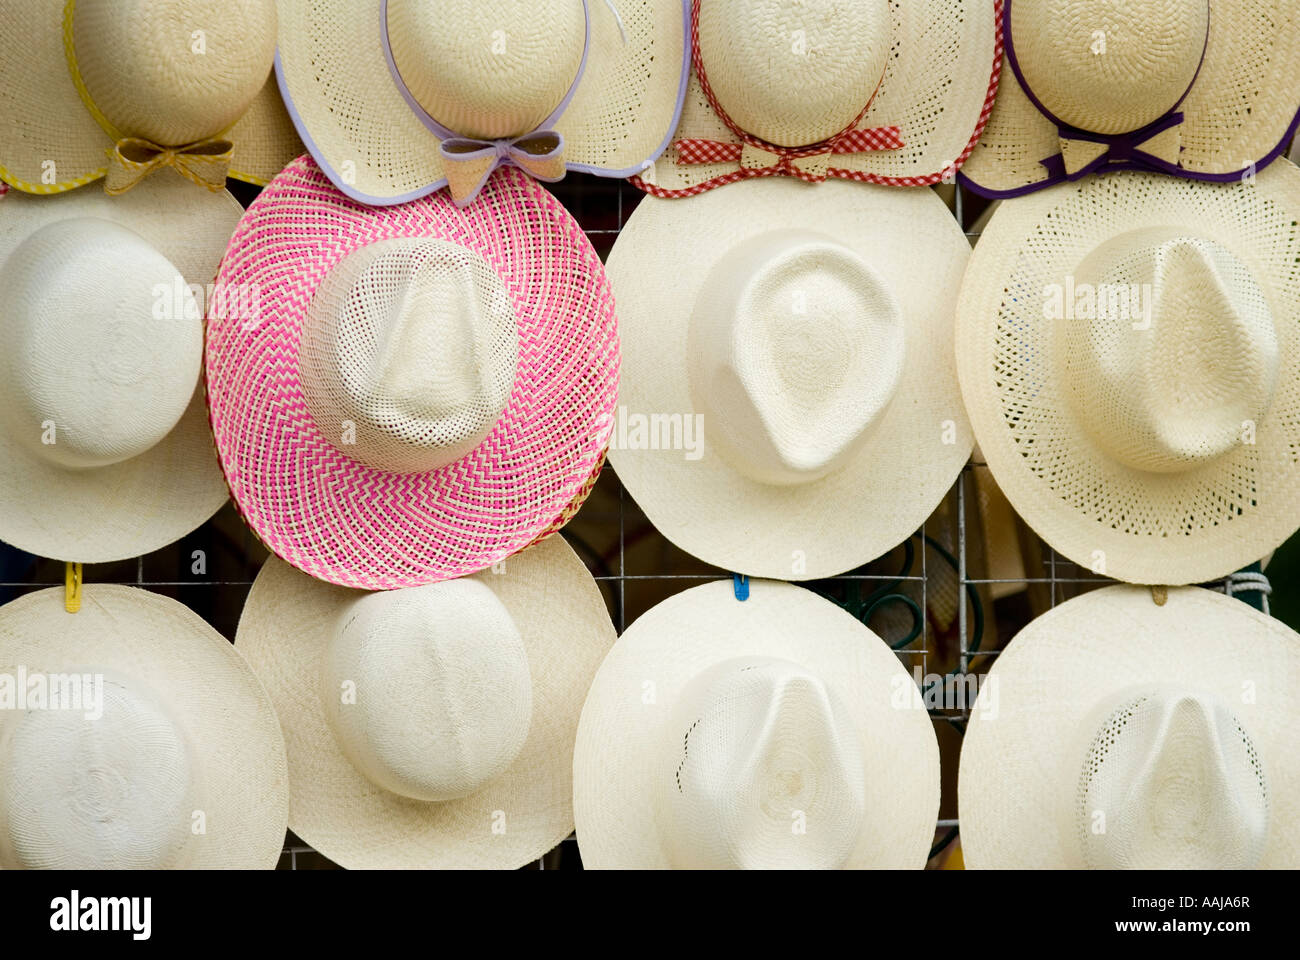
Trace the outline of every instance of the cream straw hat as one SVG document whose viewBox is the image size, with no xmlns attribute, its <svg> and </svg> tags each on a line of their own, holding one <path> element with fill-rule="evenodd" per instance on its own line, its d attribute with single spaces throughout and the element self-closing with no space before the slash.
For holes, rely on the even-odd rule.
<svg viewBox="0 0 1300 960">
<path fill-rule="evenodd" d="M 67 613 L 61 587 L 30 593 L 0 608 L 0 843 L 0 869 L 33 868 L 76 869 L 273 868 L 282 850 L 288 809 L 288 783 L 284 743 L 271 700 L 234 647 L 196 615 L 174 600 L 128 586 L 85 584 L 79 613 Z"/>
<path fill-rule="evenodd" d="M 275 0 L 0 0 L 0 117 L 0 178 L 22 191 L 41 194 L 60 193 L 104 177 L 107 192 L 120 194 L 165 165 L 196 183 L 220 191 L 227 176 L 261 185 L 302 150 L 270 75 L 277 33 Z"/>
<path fill-rule="evenodd" d="M 458 205 L 472 201 L 494 168 L 516 165 L 540 180 L 556 181 L 569 170 L 623 178 L 644 169 L 666 146 L 680 111 L 689 63 L 686 41 L 686 0 L 444 0 L 282 0 L 276 65 L 281 89 L 299 133 L 318 163 L 340 190 L 363 203 L 390 205 L 420 197 L 447 185 Z"/>
<path fill-rule="evenodd" d="M 1300 170 L 1283 159 L 1246 184 L 1207 184 L 1142 173 L 1122 173 L 1054 188 L 1001 207 L 992 217 L 971 259 L 958 308 L 957 357 L 963 395 L 980 447 L 998 483 L 1018 513 L 1055 549 L 1095 572 L 1131 582 L 1177 584 L 1214 580 L 1261 558 L 1300 526 L 1300 326 L 1300 278 L 1294 267 L 1300 259 Z"/>
<path fill-rule="evenodd" d="M 0 539 L 27 552 L 66 561 L 99 562 L 127 558 L 163 547 L 197 528 L 223 505 L 228 495 L 213 449 L 200 384 L 203 336 L 203 287 L 213 276 L 242 208 L 229 193 L 198 191 L 173 172 L 164 172 L 125 196 L 111 199 L 96 191 L 42 199 L 11 191 L 0 200 Z"/>
<path fill-rule="evenodd" d="M 616 636 L 598 587 L 571 549 L 556 535 L 507 560 L 499 572 L 382 593 L 366 593 L 322 583 L 271 557 L 252 588 L 238 631 L 237 645 L 269 688 L 284 727 L 290 772 L 290 829 L 323 854 L 348 868 L 517 868 L 557 846 L 573 830 L 571 760 L 582 697 Z"/>
<path fill-rule="evenodd" d="M 921 186 L 952 178 L 973 149 L 993 107 L 1002 63 L 1000 0 L 909 0 L 905 4 L 883 0 L 809 0 L 796 4 L 775 0 L 692 0 L 693 72 L 673 146 L 634 184 L 657 196 L 683 197 L 748 178 L 782 175 L 817 183 L 830 177 L 900 186 Z"/>
<path fill-rule="evenodd" d="M 918 529 L 954 483 L 972 448 L 957 384 L 952 346 L 952 313 L 970 246 L 943 203 L 930 191 L 899 191 L 832 182 L 815 189 L 784 179 L 748 182 L 676 203 L 650 196 L 641 202 L 614 245 L 607 267 L 621 315 L 624 356 L 618 414 L 611 437 L 611 460 L 625 486 L 653 523 L 676 545 L 711 564 L 746 574 L 786 579 L 812 579 L 840 573 L 886 552 Z"/>
<path fill-rule="evenodd" d="M 587 868 L 922 868 L 932 842 L 940 795 L 938 745 L 913 681 L 888 646 L 853 616 L 807 590 L 782 582 L 753 581 L 747 601 L 737 601 L 730 580 L 684 590 L 647 612 L 624 633 L 596 674 L 582 712 L 574 758 L 574 803 L 580 852 Z"/>
<path fill-rule="evenodd" d="M 1265 166 L 1283 153 L 1300 119 L 1300 14 L 1292 0 L 1131 0 L 1101 4 L 1084 0 L 1006 0 L 1004 31 L 1008 64 L 988 127 L 961 174 L 970 188 L 988 197 L 1012 197 L 1095 172 L 1138 168 L 1203 180 L 1231 181 Z"/>
<path fill-rule="evenodd" d="M 964 739 L 959 771 L 959 812 L 965 863 L 972 868 L 1300 868 L 1300 761 L 1295 750 L 1295 730 L 1300 721 L 1294 690 L 1300 671 L 1300 635 L 1240 601 L 1196 587 L 1169 589 L 1164 606 L 1157 606 L 1149 589 L 1114 585 L 1070 600 L 1032 622 L 1002 651 L 985 680 Z"/>
</svg>

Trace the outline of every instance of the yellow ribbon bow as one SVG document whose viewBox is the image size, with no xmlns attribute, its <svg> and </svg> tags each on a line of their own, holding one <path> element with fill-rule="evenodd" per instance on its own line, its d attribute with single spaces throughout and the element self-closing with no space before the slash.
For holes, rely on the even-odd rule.
<svg viewBox="0 0 1300 960">
<path fill-rule="evenodd" d="M 224 188 L 233 148 L 229 140 L 213 138 L 177 147 L 164 147 L 143 138 L 128 137 L 119 140 L 107 151 L 110 162 L 108 166 L 105 187 L 107 194 L 115 196 L 124 193 L 161 168 L 170 167 L 193 182 L 215 192 Z"/>
</svg>

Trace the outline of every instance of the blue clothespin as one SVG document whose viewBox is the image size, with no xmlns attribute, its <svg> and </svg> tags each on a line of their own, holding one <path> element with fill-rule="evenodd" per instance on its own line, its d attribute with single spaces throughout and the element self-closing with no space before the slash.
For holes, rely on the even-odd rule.
<svg viewBox="0 0 1300 960">
<path fill-rule="evenodd" d="M 745 575 L 737 573 L 733 575 L 733 585 L 735 596 L 738 601 L 746 601 L 749 596 L 749 578 Z"/>
</svg>

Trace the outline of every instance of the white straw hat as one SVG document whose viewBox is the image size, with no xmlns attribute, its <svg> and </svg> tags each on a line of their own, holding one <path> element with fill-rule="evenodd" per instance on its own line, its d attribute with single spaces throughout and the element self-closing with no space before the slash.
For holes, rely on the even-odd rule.
<svg viewBox="0 0 1300 960">
<path fill-rule="evenodd" d="M 1293 691 L 1300 672 L 1300 635 L 1240 601 L 1196 587 L 1171 588 L 1162 607 L 1147 588 L 1114 585 L 1070 600 L 1030 623 L 998 657 L 983 684 L 963 743 L 959 775 L 959 810 L 964 858 L 969 868 L 1300 868 L 1300 763 L 1295 750 L 1295 731 L 1300 718 Z"/>
<path fill-rule="evenodd" d="M 1283 159 L 1246 184 L 1207 184 L 1144 173 L 1123 173 L 1055 187 L 999 208 L 983 233 L 968 269 L 958 309 L 957 355 L 961 386 L 979 447 L 1015 510 L 1057 551 L 1097 573 L 1132 582 L 1176 584 L 1209 581 L 1252 563 L 1281 543 L 1300 525 L 1300 376 L 1300 278 L 1294 267 L 1300 256 L 1300 170 Z"/>
<path fill-rule="evenodd" d="M 286 830 L 288 787 L 284 742 L 269 697 L 233 646 L 190 610 L 173 600 L 132 587 L 89 583 L 82 587 L 80 612 L 67 613 L 61 587 L 30 593 L 0 608 L 0 840 L 0 868 L 74 869 L 273 868 L 279 858 Z"/>
<path fill-rule="evenodd" d="M 0 199 L 0 540 L 29 552 L 65 561 L 98 562 L 134 557 L 174 542 L 206 521 L 227 500 L 227 490 L 213 448 L 202 397 L 203 302 L 190 286 L 209 283 L 242 210 L 230 193 L 198 191 L 176 174 L 167 171 L 120 198 L 110 198 L 96 190 L 40 199 L 12 191 Z"/>
<path fill-rule="evenodd" d="M 1128 0 L 1103 4 L 1082 0 L 1006 0 L 1004 31 L 1008 69 L 1004 69 L 998 97 L 983 137 L 961 173 L 968 185 L 985 196 L 1012 197 L 1094 172 L 1141 168 L 1195 179 L 1231 181 L 1265 166 L 1284 152 L 1300 120 L 1300 16 L 1291 0 Z"/>
<path fill-rule="evenodd" d="M 747 601 L 738 601 L 730 580 L 687 589 L 646 612 L 624 633 L 596 674 L 582 712 L 574 758 L 574 805 L 580 851 L 586 868 L 923 868 L 933 839 L 940 795 L 938 747 L 933 728 L 912 680 L 888 646 L 854 617 L 814 593 L 785 582 L 752 581 Z"/>
<path fill-rule="evenodd" d="M 897 186 L 922 186 L 952 178 L 975 147 L 994 104 L 1002 63 L 1000 0 L 907 0 L 855 0 L 851 5 L 831 0 L 692 0 L 693 69 L 681 117 L 670 148 L 634 184 L 657 196 L 684 197 L 752 177 L 789 176 L 816 183 L 829 177 Z"/>
<path fill-rule="evenodd" d="M 123 192 L 165 165 L 211 190 L 221 189 L 227 176 L 262 185 L 302 150 L 271 76 L 276 34 L 275 0 L 0 0 L 0 114 L 6 121 L 0 132 L 0 178 L 24 192 L 46 194 L 63 192 L 104 177 L 108 192 Z"/>
<path fill-rule="evenodd" d="M 324 855 L 348 868 L 518 868 L 552 849 L 572 832 L 571 758 L 582 698 L 615 634 L 599 589 L 575 554 L 557 535 L 505 560 L 499 571 L 388 592 L 367 593 L 316 581 L 272 556 L 251 590 L 238 631 L 237 644 L 268 688 L 283 722 L 290 772 L 290 829 Z"/>
<path fill-rule="evenodd" d="M 678 118 L 688 70 L 685 0 L 462 0 L 286 0 L 281 2 L 277 72 L 284 99 L 305 144 L 339 190 L 362 202 L 389 205 L 423 196 L 448 184 L 457 204 L 470 203 L 495 166 L 519 166 L 542 181 L 560 180 L 568 169 L 620 178 L 641 171 L 664 149 Z"/>
<path fill-rule="evenodd" d="M 678 202 L 646 197 L 630 218 L 609 256 L 608 273 L 620 311 L 623 359 L 618 417 L 611 436 L 611 462 L 639 506 L 670 541 L 706 562 L 741 573 L 785 579 L 809 579 L 837 574 L 881 555 L 915 532 L 947 493 L 970 454 L 971 440 L 956 381 L 952 342 L 953 308 L 970 247 L 942 201 L 930 191 L 901 191 L 831 181 L 815 189 L 785 178 L 747 182 Z M 682 450 L 689 429 L 702 444 Z M 677 429 L 674 437 L 658 437 L 665 423 Z"/>
</svg>

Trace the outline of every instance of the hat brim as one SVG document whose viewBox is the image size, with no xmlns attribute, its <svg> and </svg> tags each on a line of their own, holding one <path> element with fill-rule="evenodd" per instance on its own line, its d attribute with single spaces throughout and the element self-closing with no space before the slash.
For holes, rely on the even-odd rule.
<svg viewBox="0 0 1300 960">
<path fill-rule="evenodd" d="M 903 695 L 916 685 L 887 645 L 853 616 L 806 589 L 775 581 L 752 581 L 747 601 L 737 601 L 731 580 L 704 584 L 673 596 L 641 616 L 619 639 L 592 681 L 578 729 L 573 768 L 573 789 L 578 841 L 585 868 L 594 869 L 669 869 L 671 865 L 654 807 L 656 759 L 666 735 L 663 726 L 679 693 L 692 678 L 712 665 L 737 657 L 772 657 L 791 661 L 814 673 L 836 694 L 852 719 L 864 752 L 867 813 L 859 840 L 846 865 L 850 868 L 919 869 L 925 865 L 933 839 L 940 798 L 939 753 L 932 723 L 920 700 Z"/>
<path fill-rule="evenodd" d="M 176 601 L 137 588 L 104 584 L 85 584 L 79 613 L 66 612 L 62 587 L 29 593 L 0 608 L 0 671 L 12 672 L 21 665 L 31 673 L 55 674 L 91 670 L 128 678 L 165 697 L 170 712 L 184 731 L 196 769 L 194 781 L 202 785 L 206 832 L 193 846 L 194 858 L 187 866 L 197 869 L 272 869 L 282 852 L 289 806 L 285 745 L 270 697 L 235 648 L 193 612 Z"/>
<path fill-rule="evenodd" d="M 102 178 L 106 173 L 106 152 L 114 143 L 83 104 L 69 73 L 63 38 L 64 0 L 21 0 L 4 4 L 0 19 L 0 114 L 7 124 L 0 139 L 0 178 L 22 192 L 40 194 L 63 193 Z M 280 98 L 273 73 L 268 72 L 268 79 L 244 115 L 226 134 L 234 146 L 228 176 L 261 185 L 303 150 Z M 54 163 L 54 183 L 42 182 L 48 162 Z"/>
<path fill-rule="evenodd" d="M 421 802 L 391 794 L 367 780 L 349 763 L 336 741 L 322 708 L 319 665 L 338 614 L 362 593 L 313 580 L 272 556 L 253 585 L 238 628 L 237 646 L 266 685 L 280 717 L 287 747 L 290 790 L 289 828 L 325 856 L 345 867 L 361 869 L 436 868 L 516 868 L 536 859 L 563 841 L 573 830 L 571 766 L 578 720 L 586 688 L 616 635 L 597 585 L 570 547 L 557 535 L 509 559 L 501 573 L 483 572 L 475 578 L 492 590 L 510 613 L 524 640 L 533 684 L 533 713 L 527 741 L 506 772 L 468 797 L 440 803 Z M 493 831 L 503 811 L 505 832 Z"/>
<path fill-rule="evenodd" d="M 1061 809 L 1076 797 L 1080 771 L 1066 746 L 1078 739 L 1080 726 L 1100 703 L 1132 686 L 1170 684 L 1220 697 L 1230 707 L 1255 744 L 1269 784 L 1269 829 L 1262 868 L 1296 868 L 1300 863 L 1296 825 L 1300 812 L 1300 763 L 1294 749 L 1294 731 L 1300 718 L 1293 692 L 1300 673 L 1300 635 L 1238 600 L 1196 587 L 1169 589 L 1166 604 L 1157 607 L 1148 589 L 1115 585 L 1071 599 L 1028 624 L 998 657 L 984 681 L 963 742 L 957 785 L 964 861 L 970 869 L 1055 869 L 1084 867 L 1074 836 L 1066 836 Z"/>
<path fill-rule="evenodd" d="M 818 481 L 796 486 L 773 486 L 745 477 L 709 446 L 706 421 L 701 457 L 690 461 L 681 450 L 635 449 L 613 437 L 610 458 L 622 482 L 647 516 L 668 539 L 694 556 L 729 571 L 782 579 L 812 579 L 837 574 L 880 556 L 917 530 L 951 488 L 971 452 L 971 438 L 957 385 L 952 339 L 953 307 L 971 247 L 942 201 L 929 190 L 903 191 L 829 181 L 815 187 L 783 178 L 743 183 L 682 202 L 646 197 L 630 217 L 609 255 L 608 272 L 620 308 L 623 358 L 619 404 L 631 413 L 695 415 L 685 358 L 692 308 L 716 263 L 735 245 L 772 230 L 803 229 L 817 232 L 857 253 L 883 277 L 902 307 L 906 340 L 903 374 L 888 408 L 848 462 Z M 944 425 L 951 423 L 951 443 L 944 442 Z"/>
<path fill-rule="evenodd" d="M 374 205 L 398 204 L 430 194 L 447 184 L 439 151 L 441 141 L 409 105 L 394 80 L 384 52 L 377 5 L 346 0 L 281 2 L 276 70 L 285 104 L 304 143 L 337 188 L 352 198 Z M 591 20 L 591 41 L 586 68 L 569 105 L 554 126 L 564 139 L 567 169 L 609 177 L 627 177 L 644 169 L 666 148 L 681 111 L 689 64 L 686 42 L 689 0 L 646 0 L 622 15 L 622 27 L 604 0 L 586 0 Z"/>
<path fill-rule="evenodd" d="M 957 366 L 966 407 L 980 448 L 997 482 L 1021 517 L 1056 550 L 1083 566 L 1128 582 L 1178 584 L 1210 581 L 1253 562 L 1277 546 L 1300 525 L 1300 476 L 1293 453 L 1300 444 L 1300 338 L 1291 319 L 1300 314 L 1300 280 L 1293 267 L 1300 258 L 1300 232 L 1293 221 L 1300 204 L 1300 170 L 1283 159 L 1260 173 L 1253 184 L 1206 184 L 1158 175 L 1128 172 L 1061 185 L 1001 206 L 985 228 L 967 270 L 957 311 Z M 1066 280 L 1090 251 L 1113 236 L 1158 224 L 1222 244 L 1248 267 L 1269 298 L 1280 355 L 1278 384 L 1270 409 L 1255 429 L 1255 439 L 1209 463 L 1182 472 L 1157 474 L 1128 467 L 1104 454 L 1084 428 L 1060 370 L 1060 322 L 1043 318 L 1043 291 Z"/>
<path fill-rule="evenodd" d="M 150 552 L 184 537 L 211 517 L 229 497 L 213 447 L 200 382 L 186 411 L 171 432 L 151 449 L 131 459 L 100 468 L 72 470 L 42 460 L 5 431 L 0 429 L 0 540 L 31 553 L 64 561 L 90 563 L 118 560 Z M 8 255 L 33 232 L 50 223 L 73 218 L 100 218 L 131 229 L 169 259 L 189 284 L 208 284 L 243 209 L 228 192 L 201 191 L 172 171 L 163 171 L 119 198 L 93 191 L 50 197 L 33 197 L 11 191 L 0 199 L 0 275 Z"/>
<path fill-rule="evenodd" d="M 374 590 L 416 585 L 476 572 L 524 548 L 568 511 L 601 460 L 617 393 L 619 346 L 613 303 L 599 258 L 575 221 L 551 194 L 516 169 L 495 173 L 479 202 L 460 210 L 444 192 L 396 209 L 363 207 L 341 195 L 307 156 L 273 180 L 245 214 L 220 270 L 222 288 L 260 292 L 255 317 L 209 314 L 206 360 L 209 408 L 218 454 L 236 504 L 247 523 L 272 552 L 314 576 L 341 585 Z M 398 475 L 363 466 L 335 447 L 310 417 L 298 372 L 298 338 L 315 290 L 329 270 L 347 255 L 371 243 L 398 237 L 436 237 L 474 249 L 499 270 L 520 325 L 519 367 L 507 407 L 483 442 L 468 455 L 440 470 Z"/>
</svg>

